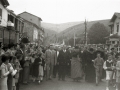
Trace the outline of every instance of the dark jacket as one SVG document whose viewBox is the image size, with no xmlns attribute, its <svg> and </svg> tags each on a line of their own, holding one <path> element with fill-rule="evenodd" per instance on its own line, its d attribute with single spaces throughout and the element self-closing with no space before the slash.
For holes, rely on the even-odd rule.
<svg viewBox="0 0 120 90">
<path fill-rule="evenodd" d="M 63 52 L 63 51 L 62 49 L 59 53 L 58 60 L 59 65 L 67 65 L 67 52 Z"/>
</svg>

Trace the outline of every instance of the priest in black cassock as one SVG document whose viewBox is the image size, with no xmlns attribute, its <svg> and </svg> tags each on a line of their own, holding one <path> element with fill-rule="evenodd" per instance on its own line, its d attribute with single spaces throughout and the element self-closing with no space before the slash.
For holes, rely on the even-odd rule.
<svg viewBox="0 0 120 90">
<path fill-rule="evenodd" d="M 93 48 L 90 48 L 86 55 L 87 59 L 86 60 L 86 64 L 85 62 L 86 66 L 85 73 L 86 75 L 85 80 L 88 82 L 94 82 L 95 80 L 95 71 L 94 64 L 93 60 L 95 59 L 94 51 Z"/>
</svg>

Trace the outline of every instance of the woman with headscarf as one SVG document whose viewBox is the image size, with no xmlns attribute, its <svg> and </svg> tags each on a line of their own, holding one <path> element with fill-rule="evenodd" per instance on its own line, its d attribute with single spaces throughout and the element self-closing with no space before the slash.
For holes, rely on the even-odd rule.
<svg viewBox="0 0 120 90">
<path fill-rule="evenodd" d="M 74 51 L 72 55 L 71 64 L 71 78 L 75 81 L 77 81 L 81 79 L 82 77 L 82 68 L 81 59 L 79 57 L 79 48 L 76 46 L 74 49 Z"/>
</svg>

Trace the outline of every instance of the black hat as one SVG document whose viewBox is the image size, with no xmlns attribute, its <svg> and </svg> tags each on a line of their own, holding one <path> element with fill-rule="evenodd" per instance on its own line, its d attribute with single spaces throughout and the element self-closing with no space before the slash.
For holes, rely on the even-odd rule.
<svg viewBox="0 0 120 90">
<path fill-rule="evenodd" d="M 114 50 L 114 48 L 111 48 L 111 50 Z"/>
<path fill-rule="evenodd" d="M 88 49 L 91 51 L 94 51 L 93 48 Z"/>
</svg>

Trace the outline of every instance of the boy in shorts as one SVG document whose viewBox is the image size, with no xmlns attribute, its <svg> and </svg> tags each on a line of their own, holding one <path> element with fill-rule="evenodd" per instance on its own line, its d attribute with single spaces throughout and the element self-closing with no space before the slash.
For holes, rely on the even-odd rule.
<svg viewBox="0 0 120 90">
<path fill-rule="evenodd" d="M 116 66 L 116 72 L 117 70 L 116 77 L 116 90 L 120 90 L 120 55 L 118 55 L 118 60 Z"/>
<path fill-rule="evenodd" d="M 110 54 L 109 53 L 108 60 L 105 61 L 103 67 L 106 71 L 106 84 L 107 82 L 106 90 L 109 90 L 110 82 L 112 78 L 110 77 L 112 77 L 113 69 L 113 64 L 112 55 Z"/>
<path fill-rule="evenodd" d="M 96 87 L 101 79 L 102 75 L 103 65 L 104 61 L 102 57 L 101 59 L 101 54 L 99 53 L 97 53 L 97 57 L 94 61 L 94 65 L 96 73 Z"/>
</svg>

